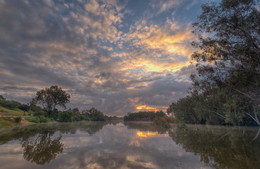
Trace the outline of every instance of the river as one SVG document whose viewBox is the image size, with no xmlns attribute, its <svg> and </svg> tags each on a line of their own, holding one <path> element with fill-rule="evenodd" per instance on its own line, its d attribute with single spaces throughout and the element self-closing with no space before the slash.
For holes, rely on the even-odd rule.
<svg viewBox="0 0 260 169">
<path fill-rule="evenodd" d="M 231 127 L 190 125 L 180 128 L 174 125 L 168 130 L 158 128 L 147 122 L 133 122 L 125 123 L 121 122 L 113 123 L 91 122 L 82 122 L 78 123 L 63 123 L 41 124 L 2 130 L 0 132 L 0 168 L 3 169 L 103 169 L 205 169 L 260 169 L 260 135 L 258 136 L 258 128 L 242 127 Z"/>
</svg>

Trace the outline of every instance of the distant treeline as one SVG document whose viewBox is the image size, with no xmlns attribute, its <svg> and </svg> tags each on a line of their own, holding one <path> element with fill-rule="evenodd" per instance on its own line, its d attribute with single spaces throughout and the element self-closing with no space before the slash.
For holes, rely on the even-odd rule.
<svg viewBox="0 0 260 169">
<path fill-rule="evenodd" d="M 191 43 L 199 50 L 192 55 L 193 60 L 196 64 L 197 73 L 192 75 L 191 79 L 193 83 L 189 95 L 170 105 L 168 112 L 174 113 L 177 120 L 187 123 L 200 124 L 233 125 L 260 125 L 260 38 L 259 34 L 260 28 L 260 14 L 255 0 L 222 0 L 219 4 L 213 3 L 202 5 L 202 13 L 199 17 L 197 22 L 193 24 L 194 28 L 194 33 L 199 36 L 198 41 Z"/>
<path fill-rule="evenodd" d="M 153 111 L 139 111 L 141 112 L 129 113 L 125 116 L 124 115 L 124 120 L 127 121 L 152 121 L 157 117 L 166 117 L 166 114 L 164 112 L 160 111 L 155 112 Z"/>
<path fill-rule="evenodd" d="M 80 111 L 78 108 L 71 109 L 67 109 L 62 111 L 57 109 L 56 106 L 60 106 L 66 108 L 65 104 L 69 102 L 70 95 L 57 86 L 51 86 L 50 88 L 46 88 L 37 92 L 35 98 L 33 98 L 31 102 L 27 104 L 22 104 L 16 101 L 9 100 L 5 99 L 1 94 L 0 97 L 0 106 L 7 109 L 6 115 L 4 116 L 8 116 L 8 110 L 16 110 L 20 109 L 24 112 L 21 116 L 25 116 L 25 119 L 31 122 L 39 123 L 51 121 L 67 122 L 80 121 L 103 121 L 107 120 L 116 119 L 116 117 L 108 117 L 102 112 L 93 107 L 93 108 Z M 18 116 L 16 115 L 10 114 L 10 116 Z"/>
<path fill-rule="evenodd" d="M 124 117 L 124 121 L 149 121 L 153 122 L 154 126 L 156 126 L 159 130 L 160 128 L 160 132 L 164 132 L 166 130 L 170 128 L 170 123 L 173 123 L 174 121 L 175 120 L 171 117 L 169 117 L 162 111 L 140 111 L 138 112 L 133 113 L 129 113 L 125 116 Z"/>
</svg>

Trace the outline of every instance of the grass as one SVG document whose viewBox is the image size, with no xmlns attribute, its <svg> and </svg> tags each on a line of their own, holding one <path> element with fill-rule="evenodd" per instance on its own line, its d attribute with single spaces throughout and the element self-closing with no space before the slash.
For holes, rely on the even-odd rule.
<svg viewBox="0 0 260 169">
<path fill-rule="evenodd" d="M 28 112 L 25 112 L 19 109 L 11 109 L 0 106 L 0 128 L 4 128 L 13 127 L 19 125 L 31 124 L 26 120 L 27 119 L 23 120 L 24 114 L 28 115 Z"/>
<path fill-rule="evenodd" d="M 35 116 L 28 116 L 30 117 L 25 117 L 25 120 L 30 121 L 28 122 L 40 123 L 40 121 L 39 117 Z"/>
<path fill-rule="evenodd" d="M 1 115 L 4 116 L 23 116 L 24 115 L 24 111 L 20 110 L 21 109 L 16 109 L 14 110 L 10 109 L 0 106 L 0 117 Z"/>
<path fill-rule="evenodd" d="M 0 106 L 0 128 L 4 128 L 11 127 L 19 125 L 32 124 L 29 122 L 36 123 L 45 123 L 53 121 L 53 119 L 47 117 L 41 116 L 28 116 L 28 114 L 32 114 L 32 112 L 25 112 L 17 108 L 18 109 L 11 109 Z M 27 116 L 24 116 L 25 115 Z"/>
<path fill-rule="evenodd" d="M 11 127 L 16 125 L 16 124 L 12 119 L 8 118 L 0 118 L 0 128 L 5 127 Z"/>
<path fill-rule="evenodd" d="M 26 119 L 24 120 L 30 121 L 28 122 L 39 123 L 44 123 L 48 122 L 53 121 L 52 119 L 42 116 L 29 116 L 24 118 Z"/>
</svg>

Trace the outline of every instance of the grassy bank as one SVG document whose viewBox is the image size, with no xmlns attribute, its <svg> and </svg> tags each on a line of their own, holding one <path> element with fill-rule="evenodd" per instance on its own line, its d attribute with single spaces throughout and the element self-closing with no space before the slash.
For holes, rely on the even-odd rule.
<svg viewBox="0 0 260 169">
<path fill-rule="evenodd" d="M 29 112 L 23 111 L 19 109 L 11 109 L 0 106 L 0 128 L 15 127 L 13 126 L 25 125 L 34 124 L 34 122 L 27 119 L 31 117 L 32 116 L 23 116 L 29 114 Z"/>
</svg>

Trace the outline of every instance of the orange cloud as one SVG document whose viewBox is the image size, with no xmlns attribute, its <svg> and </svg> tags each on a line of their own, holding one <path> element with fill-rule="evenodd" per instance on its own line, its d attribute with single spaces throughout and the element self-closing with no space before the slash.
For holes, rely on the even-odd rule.
<svg viewBox="0 0 260 169">
<path fill-rule="evenodd" d="M 126 64 L 125 67 L 121 68 L 123 69 L 121 70 L 142 69 L 148 72 L 174 72 L 179 70 L 183 67 L 188 66 L 190 63 L 188 61 L 184 62 L 170 63 L 158 62 L 152 61 L 154 60 L 144 59 L 143 58 L 141 59 L 134 60 L 131 62 L 128 63 L 130 64 Z"/>
<path fill-rule="evenodd" d="M 142 40 L 142 43 L 146 45 L 150 48 L 155 49 L 159 49 L 167 51 L 170 54 L 176 54 L 184 56 L 190 56 L 192 52 L 184 43 L 185 41 L 190 39 L 192 36 L 192 35 L 190 31 L 187 31 L 181 32 L 175 35 L 170 35 L 164 32 L 160 29 L 156 30 L 153 30 L 155 31 L 151 33 L 155 35 L 149 36 L 148 36 L 150 33 L 144 36 Z"/>
<path fill-rule="evenodd" d="M 142 73 L 156 72 L 157 73 L 173 72 L 177 71 L 186 66 L 190 64 L 188 59 L 193 52 L 193 49 L 189 43 L 195 39 L 191 31 L 189 26 L 183 28 L 173 21 L 167 20 L 164 26 L 154 25 L 147 26 L 147 23 L 143 22 L 136 26 L 131 28 L 131 33 L 125 34 L 124 40 L 130 42 L 131 40 L 132 45 L 141 49 L 135 51 L 129 52 L 113 53 L 113 57 L 118 57 L 125 58 L 119 64 L 120 69 L 118 70 L 125 71 L 142 71 Z"/>
<path fill-rule="evenodd" d="M 159 111 L 159 109 L 158 108 L 146 105 L 140 105 L 136 107 L 137 110 L 141 110 L 150 111 Z"/>
<path fill-rule="evenodd" d="M 194 40 L 194 36 L 191 31 L 189 27 L 183 28 L 185 29 L 181 28 L 178 24 L 173 22 L 174 21 L 167 20 L 164 26 L 162 28 L 158 25 L 153 25 L 147 26 L 146 23 L 140 23 L 127 38 L 132 39 L 135 46 L 144 46 L 149 49 L 159 49 L 159 50 L 167 52 L 169 54 L 179 55 L 189 57 L 193 51 L 190 45 L 189 46 L 190 42 Z"/>
<path fill-rule="evenodd" d="M 138 105 L 137 107 L 136 105 L 136 110 L 145 111 L 158 111 L 162 110 L 163 111 L 167 109 L 167 107 L 165 106 L 159 106 L 145 105 Z"/>
<path fill-rule="evenodd" d="M 156 132 L 145 132 L 139 131 L 135 134 L 139 137 L 145 138 L 155 136 L 159 134 Z"/>
</svg>

